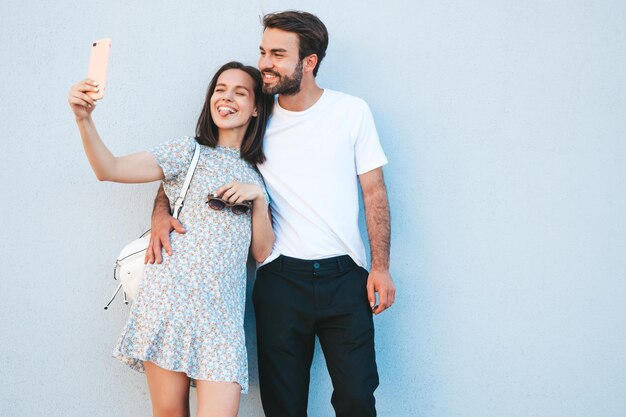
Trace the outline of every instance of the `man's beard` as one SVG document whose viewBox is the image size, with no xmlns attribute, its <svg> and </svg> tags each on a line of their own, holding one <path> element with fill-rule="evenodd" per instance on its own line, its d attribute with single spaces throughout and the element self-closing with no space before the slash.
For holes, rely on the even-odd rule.
<svg viewBox="0 0 626 417">
<path fill-rule="evenodd" d="M 302 80 L 303 76 L 303 61 L 300 59 L 291 77 L 287 76 L 281 76 L 273 71 L 274 75 L 279 75 L 280 81 L 276 85 L 272 87 L 265 84 L 263 86 L 263 93 L 271 95 L 279 94 L 288 96 L 297 94 L 300 90 Z"/>
</svg>

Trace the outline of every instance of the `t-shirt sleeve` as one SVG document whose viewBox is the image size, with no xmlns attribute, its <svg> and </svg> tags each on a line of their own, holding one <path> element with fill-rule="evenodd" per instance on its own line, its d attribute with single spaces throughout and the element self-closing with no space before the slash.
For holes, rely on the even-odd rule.
<svg viewBox="0 0 626 417">
<path fill-rule="evenodd" d="M 193 156 L 196 142 L 195 138 L 187 137 L 182 137 L 165 142 L 154 147 L 148 151 L 152 154 L 163 171 L 166 182 L 173 179 L 182 173 L 186 174 Z"/>
<path fill-rule="evenodd" d="M 356 137 L 355 142 L 355 163 L 357 174 L 360 175 L 367 172 L 384 165 L 388 162 L 384 152 L 380 144 L 379 138 L 371 111 L 367 103 L 361 100 L 360 114 L 360 118 L 357 123 Z"/>
</svg>

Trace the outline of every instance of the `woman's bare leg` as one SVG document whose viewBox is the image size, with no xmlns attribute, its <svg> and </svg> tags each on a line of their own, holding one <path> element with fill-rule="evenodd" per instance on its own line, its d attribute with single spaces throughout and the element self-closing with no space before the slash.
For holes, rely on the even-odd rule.
<svg viewBox="0 0 626 417">
<path fill-rule="evenodd" d="M 240 401 L 241 391 L 241 387 L 238 383 L 232 382 L 218 382 L 197 380 L 196 383 L 198 402 L 198 408 L 197 417 L 236 417 L 238 412 Z"/>
<path fill-rule="evenodd" d="M 189 408 L 189 393 L 190 379 L 185 373 L 172 371 L 164 369 L 151 362 L 144 362 L 152 404 L 153 412 L 153 417 L 189 417 L 190 413 Z"/>
</svg>

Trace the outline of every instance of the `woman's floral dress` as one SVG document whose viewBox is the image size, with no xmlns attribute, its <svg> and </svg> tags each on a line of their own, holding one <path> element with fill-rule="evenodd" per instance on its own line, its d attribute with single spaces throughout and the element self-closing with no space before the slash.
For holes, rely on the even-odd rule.
<svg viewBox="0 0 626 417">
<path fill-rule="evenodd" d="M 248 388 L 248 368 L 243 326 L 246 288 L 246 265 L 251 238 L 251 214 L 237 215 L 227 208 L 218 212 L 207 206 L 207 194 L 232 181 L 260 184 L 264 188 L 262 177 L 252 165 L 240 158 L 239 149 L 201 146 L 200 158 L 179 218 L 187 233 L 171 233 L 172 256 L 164 255 L 162 264 L 148 264 L 138 297 L 133 303 L 129 318 L 114 351 L 114 356 L 137 371 L 144 371 L 143 361 L 150 361 L 165 369 L 183 372 L 194 380 L 238 382 L 244 394 Z M 194 152 L 195 138 L 183 137 L 158 146 L 150 150 L 165 173 L 164 189 L 172 205 L 178 196 Z"/>
</svg>

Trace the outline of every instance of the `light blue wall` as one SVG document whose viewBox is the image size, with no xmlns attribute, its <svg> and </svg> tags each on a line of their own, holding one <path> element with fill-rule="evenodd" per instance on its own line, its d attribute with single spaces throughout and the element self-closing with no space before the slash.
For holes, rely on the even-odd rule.
<svg viewBox="0 0 626 417">
<path fill-rule="evenodd" d="M 85 76 L 90 41 L 107 35 L 113 38 L 108 97 L 99 105 L 95 118 L 101 133 L 116 154 L 140 150 L 181 134 L 192 134 L 209 78 L 217 66 L 233 58 L 255 64 L 261 31 L 258 18 L 263 12 L 291 8 L 306 9 L 319 15 L 331 31 L 330 49 L 318 76 L 321 85 L 363 97 L 371 105 L 390 163 L 385 170 L 393 216 L 392 271 L 399 292 L 395 307 L 376 319 L 378 360 L 382 384 L 377 392 L 380 417 L 618 417 L 626 415 L 626 106 L 626 4 L 622 1 L 274 1 L 98 2 L 68 1 L 44 2 L 5 0 L 0 4 L 0 165 L 2 172 L 0 300 L 0 416 L 149 416 L 150 410 L 145 380 L 109 357 L 128 311 L 118 305 L 106 313 L 101 308 L 114 285 L 111 278 L 112 261 L 122 245 L 147 228 L 155 185 L 131 186 L 97 183 L 86 161 L 66 98 L 70 85 Z M 329 417 L 331 388 L 319 349 L 314 362 L 309 413 L 313 417 Z M 251 393 L 243 399 L 241 417 L 261 416 L 252 317 L 247 320 L 251 366 Z"/>
</svg>

